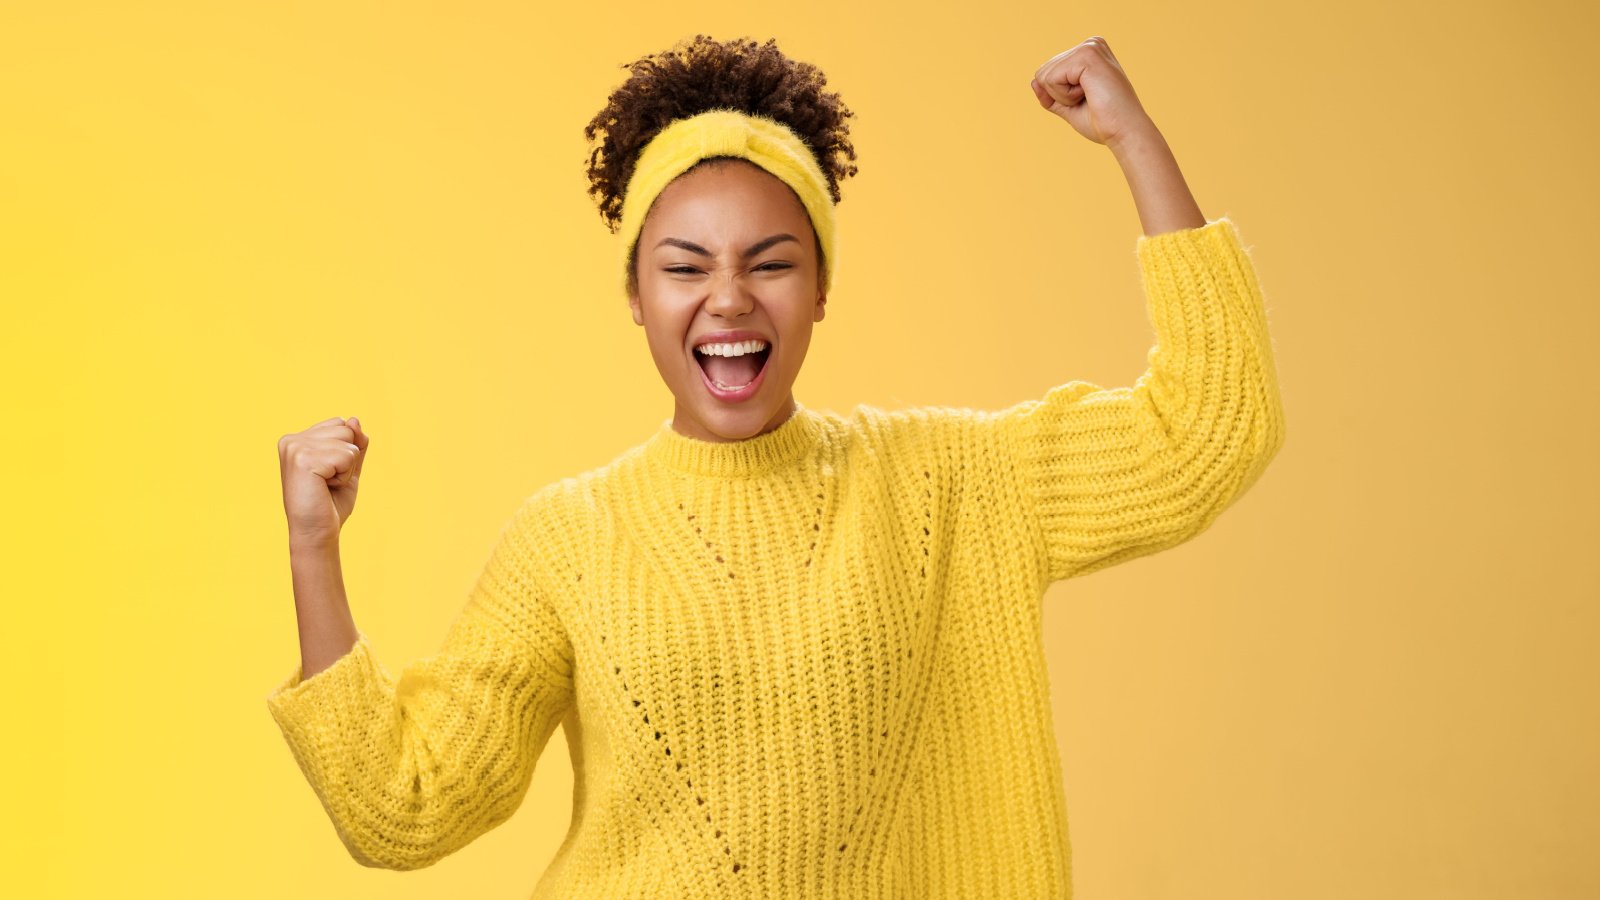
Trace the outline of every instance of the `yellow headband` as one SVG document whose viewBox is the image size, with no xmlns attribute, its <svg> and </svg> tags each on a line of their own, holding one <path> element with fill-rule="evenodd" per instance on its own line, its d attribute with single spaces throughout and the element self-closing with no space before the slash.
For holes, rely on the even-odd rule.
<svg viewBox="0 0 1600 900">
<path fill-rule="evenodd" d="M 830 288 L 835 259 L 834 239 L 835 227 L 834 206 L 826 179 L 813 153 L 788 126 L 771 118 L 730 109 L 714 109 L 668 123 L 641 151 L 625 192 L 620 230 L 622 266 L 626 285 L 627 260 L 641 232 L 644 219 L 657 196 L 677 177 L 701 160 L 715 155 L 745 158 L 784 181 L 803 202 L 822 247 L 821 280 L 824 291 Z"/>
</svg>

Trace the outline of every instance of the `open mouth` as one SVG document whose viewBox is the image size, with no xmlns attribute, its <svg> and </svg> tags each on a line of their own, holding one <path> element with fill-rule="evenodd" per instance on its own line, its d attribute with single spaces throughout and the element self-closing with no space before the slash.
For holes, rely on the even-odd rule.
<svg viewBox="0 0 1600 900">
<path fill-rule="evenodd" d="M 720 399 L 737 400 L 750 396 L 760 387 L 771 352 L 771 343 L 765 349 L 737 356 L 720 356 L 704 354 L 697 351 L 693 354 L 703 374 L 703 379 L 709 391 Z"/>
</svg>

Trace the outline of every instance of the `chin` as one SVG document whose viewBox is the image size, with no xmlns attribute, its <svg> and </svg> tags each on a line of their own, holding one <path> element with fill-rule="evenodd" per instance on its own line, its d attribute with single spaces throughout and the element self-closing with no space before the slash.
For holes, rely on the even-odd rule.
<svg viewBox="0 0 1600 900">
<path fill-rule="evenodd" d="M 711 408 L 701 407 L 701 424 L 709 431 L 726 440 L 742 440 L 757 436 L 778 412 L 769 404 L 755 405 L 743 404 L 736 408 L 723 407 L 713 400 Z"/>
<path fill-rule="evenodd" d="M 758 395 L 740 403 L 729 403 L 721 401 L 707 393 L 702 384 L 695 384 L 692 389 L 698 392 L 689 402 L 680 402 L 680 408 L 692 416 L 698 429 L 724 441 L 737 441 L 749 439 L 766 431 L 770 422 L 781 414 L 784 404 L 777 383 L 764 385 Z"/>
</svg>

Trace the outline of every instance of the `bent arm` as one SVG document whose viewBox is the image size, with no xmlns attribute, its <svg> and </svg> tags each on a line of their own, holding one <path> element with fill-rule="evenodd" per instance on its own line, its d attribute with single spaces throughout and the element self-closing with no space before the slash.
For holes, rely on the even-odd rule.
<svg viewBox="0 0 1600 900">
<path fill-rule="evenodd" d="M 1157 335 L 1146 372 L 1130 387 L 1105 388 L 1086 381 L 1067 381 L 1037 398 L 997 411 L 994 418 L 1024 495 L 1032 499 L 1030 523 L 1043 547 L 1045 572 L 1050 582 L 1081 575 L 1182 543 L 1198 534 L 1257 480 L 1284 440 L 1284 417 L 1263 298 L 1252 266 L 1233 222 L 1225 216 L 1205 225 L 1138 237 L 1137 253 L 1149 317 Z"/>
<path fill-rule="evenodd" d="M 550 599 L 532 573 L 530 539 L 519 517 L 507 526 L 438 652 L 407 667 L 397 679 L 386 672 L 362 632 L 348 652 L 308 678 L 300 667 L 268 696 L 268 705 L 294 756 L 352 857 L 366 866 L 409 870 L 433 864 L 508 819 L 521 803 L 544 746 L 572 702 L 571 647 Z"/>
</svg>

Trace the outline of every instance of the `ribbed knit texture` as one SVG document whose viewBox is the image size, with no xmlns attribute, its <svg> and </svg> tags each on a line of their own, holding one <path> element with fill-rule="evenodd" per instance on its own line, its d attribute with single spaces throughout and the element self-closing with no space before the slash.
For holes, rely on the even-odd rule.
<svg viewBox="0 0 1600 900">
<path fill-rule="evenodd" d="M 710 443 L 679 435 L 664 421 L 650 438 L 601 467 L 551 483 L 526 499 L 509 519 L 440 650 L 391 678 L 364 635 L 347 655 L 303 682 L 298 670 L 267 697 L 270 711 L 353 858 L 367 865 L 407 869 L 429 865 L 502 822 L 520 805 L 550 734 L 564 723 L 576 778 L 569 832 L 534 889 L 534 898 L 1070 898 L 1068 822 L 1041 639 L 1041 599 L 1050 583 L 1164 549 L 1196 536 L 1259 477 L 1284 440 L 1284 422 L 1262 295 L 1235 226 L 1226 216 L 1199 227 L 1137 239 L 1137 255 L 1156 343 L 1135 386 L 1106 389 L 1077 380 L 1002 410 L 855 407 L 848 415 L 801 407 L 777 429 L 742 442 Z M 565 798 L 539 797 L 535 815 L 566 817 Z"/>
</svg>

